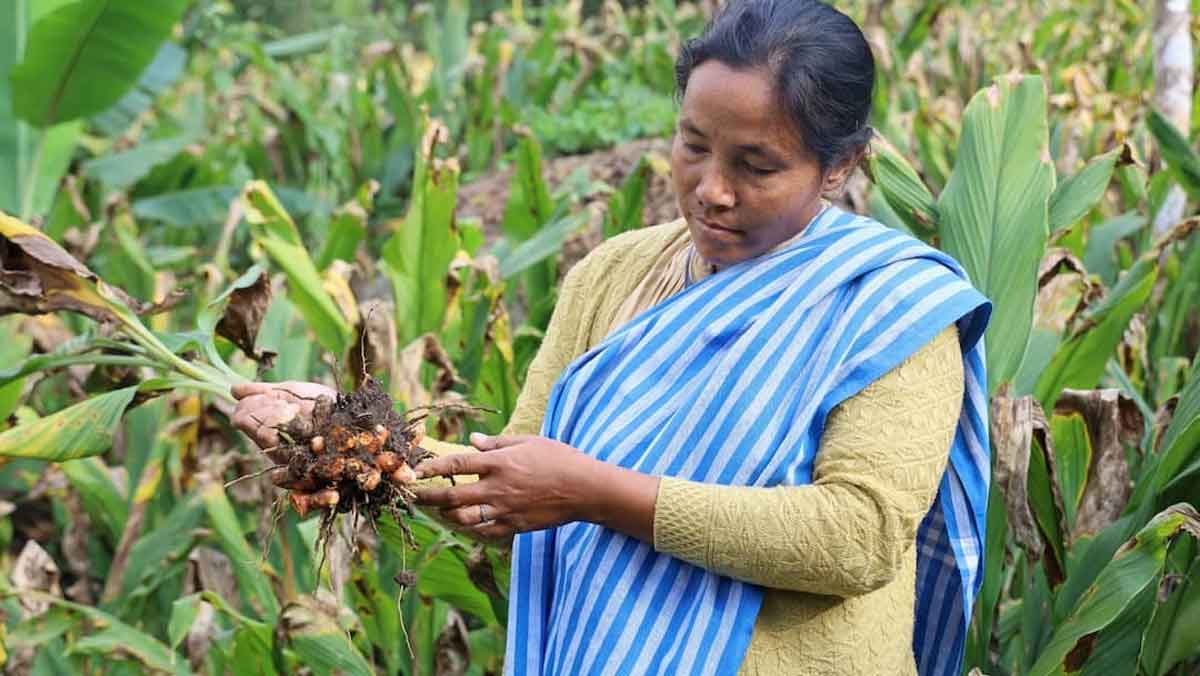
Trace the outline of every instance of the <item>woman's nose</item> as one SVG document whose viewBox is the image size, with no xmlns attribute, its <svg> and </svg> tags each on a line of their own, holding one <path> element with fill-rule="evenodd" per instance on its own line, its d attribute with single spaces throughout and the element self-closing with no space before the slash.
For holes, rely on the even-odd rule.
<svg viewBox="0 0 1200 676">
<path fill-rule="evenodd" d="M 732 208 L 736 201 L 734 192 L 730 185 L 723 175 L 719 167 L 712 166 L 716 163 L 710 163 L 709 167 L 704 171 L 696 188 L 696 195 L 703 206 L 709 208 Z"/>
</svg>

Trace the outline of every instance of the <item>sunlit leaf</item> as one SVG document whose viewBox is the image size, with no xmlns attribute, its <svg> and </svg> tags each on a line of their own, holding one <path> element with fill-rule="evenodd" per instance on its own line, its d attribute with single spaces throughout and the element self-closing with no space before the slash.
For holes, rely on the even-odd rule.
<svg viewBox="0 0 1200 676">
<path fill-rule="evenodd" d="M 324 348 L 340 356 L 348 346 L 352 330 L 334 301 L 325 290 L 322 280 L 290 216 L 266 184 L 260 181 L 254 181 L 247 185 L 243 195 L 246 219 L 256 242 L 265 250 L 274 264 L 284 271 L 289 283 L 289 294 Z"/>
<path fill-rule="evenodd" d="M 1156 516 L 1120 549 L 1079 600 L 1071 614 L 1054 629 L 1052 636 L 1029 673 L 1033 676 L 1043 676 L 1078 669 L 1091 653 L 1090 647 L 1080 643 L 1088 636 L 1106 627 L 1119 616 L 1139 592 L 1154 581 L 1162 569 L 1168 546 L 1183 531 L 1195 538 L 1200 537 L 1200 515 L 1189 505 L 1179 503 Z"/>
<path fill-rule="evenodd" d="M 963 127 L 954 170 L 938 204 L 941 238 L 946 251 L 962 263 L 973 282 L 996 306 L 987 332 L 989 392 L 1016 373 L 1030 336 L 1038 269 L 1048 237 L 1048 201 L 1054 187 L 1054 172 L 1048 152 L 1046 98 L 1042 78 L 1035 76 L 1015 76 L 1002 78 L 973 97 L 963 113 Z"/>
<path fill-rule="evenodd" d="M 1084 168 L 1058 185 L 1051 196 L 1049 207 L 1049 226 L 1051 234 L 1071 225 L 1084 216 L 1097 204 L 1111 180 L 1112 174 L 1119 160 L 1129 152 L 1126 146 L 1093 158 Z"/>
<path fill-rule="evenodd" d="M 872 141 L 867 165 L 872 178 L 895 213 L 912 232 L 927 236 L 936 232 L 938 220 L 937 206 L 934 198 L 915 170 L 897 149 L 881 135 L 877 135 Z"/>
<path fill-rule="evenodd" d="M 99 112 L 116 103 L 135 82 L 149 64 L 188 4 L 187 0 L 165 0 L 155 3 L 144 3 L 137 0 L 81 0 L 63 6 L 40 19 L 31 27 L 23 60 L 11 72 L 13 87 L 23 94 L 14 100 L 14 109 L 21 118 L 40 128 Z"/>
<path fill-rule="evenodd" d="M 94 397 L 47 416 L 0 433 L 0 456 L 19 457 L 58 462 L 101 454 L 111 447 L 113 435 L 122 415 L 136 393 L 137 387 L 129 387 Z"/>
<path fill-rule="evenodd" d="M 407 344 L 424 333 L 441 331 L 447 299 L 446 277 L 459 245 L 454 216 L 459 172 L 457 162 L 452 159 L 444 161 L 435 158 L 434 151 L 443 135 L 448 133 L 440 122 L 431 120 L 422 143 L 422 154 L 414 170 L 413 194 L 404 220 L 396 224 L 397 231 L 384 243 L 383 256 L 385 270 L 391 279 L 395 300 L 399 343 Z"/>
</svg>

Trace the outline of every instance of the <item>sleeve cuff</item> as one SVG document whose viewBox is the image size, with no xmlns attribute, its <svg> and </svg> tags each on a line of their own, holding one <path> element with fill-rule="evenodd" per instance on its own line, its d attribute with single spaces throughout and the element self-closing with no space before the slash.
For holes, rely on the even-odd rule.
<svg viewBox="0 0 1200 676">
<path fill-rule="evenodd" d="M 663 476 L 660 480 L 655 508 L 653 536 L 655 550 L 707 568 L 708 535 L 712 503 L 709 488 L 700 483 Z"/>
</svg>

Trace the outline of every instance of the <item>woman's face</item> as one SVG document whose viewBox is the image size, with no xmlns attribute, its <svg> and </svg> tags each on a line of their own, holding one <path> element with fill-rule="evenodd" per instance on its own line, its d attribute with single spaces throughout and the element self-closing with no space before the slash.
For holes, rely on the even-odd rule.
<svg viewBox="0 0 1200 676">
<path fill-rule="evenodd" d="M 737 70 L 711 59 L 692 70 L 683 99 L 671 159 L 673 188 L 697 250 L 709 263 L 725 266 L 763 254 L 799 232 L 819 212 L 822 193 L 832 178 L 823 176 L 817 158 L 808 150 L 787 115 L 776 100 L 768 73 L 761 69 Z"/>
</svg>

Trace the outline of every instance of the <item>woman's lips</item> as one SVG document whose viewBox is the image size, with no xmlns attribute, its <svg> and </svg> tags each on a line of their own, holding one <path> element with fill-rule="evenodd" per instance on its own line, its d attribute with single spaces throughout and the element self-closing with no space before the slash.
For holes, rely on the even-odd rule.
<svg viewBox="0 0 1200 676">
<path fill-rule="evenodd" d="M 714 223 L 701 217 L 695 217 L 696 222 L 700 224 L 704 229 L 717 234 L 722 234 L 727 236 L 734 235 L 742 235 L 741 231 Z"/>
</svg>

